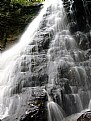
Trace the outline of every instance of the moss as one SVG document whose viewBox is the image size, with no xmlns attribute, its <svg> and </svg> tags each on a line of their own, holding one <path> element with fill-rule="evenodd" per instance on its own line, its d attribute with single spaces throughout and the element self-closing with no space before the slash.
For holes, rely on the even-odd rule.
<svg viewBox="0 0 91 121">
<path fill-rule="evenodd" d="M 6 49 L 11 45 L 17 41 L 20 36 L 23 32 L 26 27 L 35 17 L 40 9 L 41 6 L 40 5 L 32 6 L 23 6 L 19 4 L 12 4 L 11 6 L 11 3 L 9 7 L 5 7 L 3 4 L 3 8 L 0 11 L 0 31 L 1 29 L 0 34 L 0 50 L 2 50 L 2 51 Z"/>
</svg>

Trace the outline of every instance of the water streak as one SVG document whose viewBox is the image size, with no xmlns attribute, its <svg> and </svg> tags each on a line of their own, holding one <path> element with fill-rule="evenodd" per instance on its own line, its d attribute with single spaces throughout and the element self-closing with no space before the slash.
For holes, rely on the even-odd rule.
<svg viewBox="0 0 91 121">
<path fill-rule="evenodd" d="M 91 66 L 91 61 L 90 56 L 88 60 L 87 61 L 86 55 L 87 51 L 84 51 L 79 48 L 77 42 L 71 34 L 68 29 L 67 23 L 67 19 L 66 14 L 63 7 L 63 2 L 60 0 L 46 0 L 42 10 L 41 10 L 39 14 L 29 25 L 21 37 L 18 43 L 17 43 L 10 49 L 1 54 L 0 63 L 0 115 L 0 119 L 2 119 L 7 116 L 10 115 L 18 114 L 22 106 L 23 99 L 21 95 L 21 92 L 22 94 L 24 88 L 26 88 L 30 87 L 30 90 L 32 90 L 31 86 L 32 87 L 35 87 L 43 85 L 41 84 L 45 79 L 44 86 L 47 82 L 47 89 L 48 101 L 47 105 L 48 109 L 48 113 L 49 121 L 62 121 L 64 117 L 63 114 L 63 108 L 67 115 L 79 112 L 85 108 L 84 104 L 84 100 L 85 94 L 87 98 L 87 102 L 85 101 L 87 107 L 89 101 L 91 97 L 91 92 L 89 91 L 88 91 L 91 85 L 89 85 L 91 74 L 91 67 L 89 67 L 89 65 Z M 62 108 L 59 107 L 57 103 L 53 102 L 52 96 L 51 99 L 49 95 L 52 91 L 53 88 L 56 96 L 58 94 L 60 98 Z M 42 81 L 39 81 L 39 78 L 44 76 L 44 74 L 48 76 L 48 80 L 44 78 L 40 79 Z M 27 95 L 31 97 L 31 91 L 27 94 Z M 72 6 L 70 5 L 70 11 L 71 13 Z M 71 1 L 69 0 L 70 4 L 72 4 Z M 75 89 L 72 88 L 75 86 Z M 90 106 L 91 104 L 89 104 L 89 108 Z"/>
</svg>

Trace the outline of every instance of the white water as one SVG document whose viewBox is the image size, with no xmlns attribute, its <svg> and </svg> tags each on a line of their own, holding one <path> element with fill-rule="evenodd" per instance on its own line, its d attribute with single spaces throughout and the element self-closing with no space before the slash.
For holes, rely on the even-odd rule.
<svg viewBox="0 0 91 121">
<path fill-rule="evenodd" d="M 27 78 L 28 75 L 31 74 L 31 68 L 29 70 L 30 70 L 29 73 L 26 74 L 20 73 L 21 69 L 22 68 L 17 66 L 20 66 L 20 61 L 24 61 L 24 58 L 27 53 L 27 51 L 24 52 L 23 50 L 27 48 L 28 48 L 28 44 L 31 44 L 33 41 L 33 39 L 37 33 L 42 20 L 43 20 L 43 16 L 46 12 L 49 7 L 52 7 L 51 12 L 51 16 L 48 16 L 48 19 L 47 26 L 49 26 L 49 31 L 53 29 L 55 35 L 55 33 L 57 33 L 60 28 L 60 26 L 62 27 L 63 23 L 62 25 L 59 26 L 59 20 L 61 23 L 61 19 L 63 18 L 59 18 L 56 16 L 62 15 L 63 11 L 62 10 L 62 2 L 59 0 L 46 0 L 43 8 L 40 12 L 40 13 L 26 29 L 22 36 L 21 37 L 18 43 L 17 43 L 12 47 L 8 50 L 4 52 L 0 55 L 1 56 L 0 61 L 0 93 L 1 91 L 0 100 L 0 119 L 2 119 L 7 116 L 8 116 L 11 109 L 12 109 L 12 111 L 16 110 L 16 105 L 13 101 L 15 100 L 9 97 L 11 94 L 13 88 L 18 85 L 19 81 L 19 79 L 23 78 Z M 31 56 L 28 56 L 26 61 L 31 61 Z M 29 47 L 30 51 L 34 46 L 30 45 Z M 16 100 L 18 100 L 19 94 L 17 98 L 16 96 Z M 30 68 L 31 66 L 31 64 L 30 63 Z M 59 8 L 59 10 L 56 9 Z M 21 53 L 23 52 L 24 54 Z M 13 106 L 14 104 L 15 106 Z M 14 109 L 12 108 L 14 107 Z"/>
<path fill-rule="evenodd" d="M 48 121 L 62 121 L 64 117 L 62 111 L 62 110 L 57 104 L 52 101 L 51 101 L 47 103 L 48 111 L 49 111 L 48 114 Z"/>
<path fill-rule="evenodd" d="M 30 43 L 32 43 L 33 39 L 36 34 L 39 27 L 39 25 L 43 18 L 43 16 L 46 12 L 47 9 L 50 5 L 52 1 L 49 0 L 49 1 L 46 0 L 44 4 L 44 6 L 42 10 L 41 10 L 39 15 L 34 19 L 32 23 L 30 23 L 28 27 L 27 27 L 25 31 L 21 37 L 18 43 L 17 43 L 12 47 L 8 50 L 4 52 L 0 55 L 1 56 L 0 61 L 0 119 L 1 119 L 7 116 L 8 115 L 8 111 L 11 105 L 12 104 L 9 105 L 10 102 L 11 104 L 11 99 L 10 101 L 8 98 L 10 94 L 9 93 L 9 91 L 7 95 L 5 95 L 5 93 L 10 90 L 12 83 L 16 83 L 17 82 L 12 82 L 11 76 L 16 64 L 17 60 L 22 56 L 21 53 L 24 48 Z M 5 100 L 8 100 L 5 102 L 8 102 L 8 105 L 4 104 Z M 32 46 L 31 47 L 32 49 Z"/>
<path fill-rule="evenodd" d="M 0 63 L 0 115 L 0 120 L 9 115 L 12 115 L 19 111 L 19 107 L 21 106 L 21 98 L 19 94 L 17 94 L 14 98 L 9 96 L 13 95 L 12 90 L 14 90 L 20 83 L 20 85 L 19 89 L 22 90 L 24 83 L 28 82 L 32 74 L 36 74 L 36 72 L 32 72 L 31 60 L 34 58 L 36 62 L 36 58 L 40 59 L 39 60 L 40 62 L 41 58 L 43 58 L 42 54 L 39 54 L 38 49 L 38 41 L 44 41 L 43 37 L 41 36 L 46 34 L 44 33 L 50 33 L 47 35 L 51 36 L 50 32 L 52 32 L 52 36 L 53 36 L 48 49 L 47 52 L 47 61 L 48 59 L 47 66 L 47 73 L 49 77 L 48 82 L 48 84 L 51 88 L 60 81 L 60 76 L 65 76 L 61 74 L 60 75 L 61 70 L 64 70 L 64 75 L 66 70 L 68 70 L 68 74 L 69 76 L 70 82 L 77 84 L 79 83 L 83 85 L 85 84 L 85 88 L 88 89 L 87 76 L 84 66 L 80 66 L 79 64 L 81 58 L 83 54 L 81 50 L 79 50 L 79 49 L 76 42 L 72 36 L 71 36 L 66 23 L 65 21 L 66 17 L 63 7 L 62 1 L 60 0 L 46 0 L 46 1 L 43 8 L 40 12 L 40 13 L 27 28 L 20 39 L 19 42 L 10 49 L 1 54 Z M 50 99 L 47 104 L 48 108 L 49 117 L 49 121 L 60 121 L 64 118 L 62 113 L 62 109 L 55 103 Z M 77 110 L 80 111 L 83 109 L 81 99 L 79 95 L 77 94 L 72 94 L 75 99 L 76 106 L 78 102 Z M 35 47 L 36 51 L 37 54 L 33 53 L 32 55 L 31 52 L 34 47 Z M 42 24 L 45 24 L 43 29 Z M 68 100 L 69 99 L 69 95 L 67 95 Z M 41 65 L 40 63 L 40 68 L 37 69 L 41 69 Z M 35 44 L 32 45 L 33 41 Z M 24 67 L 22 66 L 27 65 Z M 64 78 L 66 77 L 61 77 Z"/>
</svg>

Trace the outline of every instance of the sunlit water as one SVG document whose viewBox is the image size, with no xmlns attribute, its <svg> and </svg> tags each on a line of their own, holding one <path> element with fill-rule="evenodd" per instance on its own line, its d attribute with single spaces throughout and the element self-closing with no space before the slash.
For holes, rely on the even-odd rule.
<svg viewBox="0 0 91 121">
<path fill-rule="evenodd" d="M 63 83 L 66 78 L 69 78 L 71 84 L 73 84 L 77 86 L 80 85 L 81 89 L 80 90 L 79 88 L 77 93 L 74 88 L 70 87 L 73 93 L 69 94 L 65 94 L 65 100 L 66 106 L 65 104 L 64 108 L 68 108 L 70 114 L 80 112 L 86 108 L 85 106 L 86 102 L 84 97 L 87 97 L 87 101 L 89 102 L 91 95 L 90 91 L 84 92 L 83 87 L 88 90 L 88 79 L 87 72 L 88 72 L 85 67 L 86 63 L 84 61 L 84 53 L 86 56 L 86 52 L 79 49 L 77 44 L 75 40 L 71 35 L 68 29 L 66 15 L 63 8 L 63 4 L 61 0 L 46 0 L 42 9 L 39 14 L 27 28 L 19 40 L 19 42 L 13 46 L 13 47 L 1 54 L 0 63 L 0 119 L 2 119 L 7 116 L 9 115 L 18 114 L 20 109 L 22 105 L 22 100 L 23 100 L 20 94 L 21 93 L 23 88 L 26 84 L 30 87 L 31 87 L 31 80 L 30 80 L 32 75 L 38 75 L 38 73 L 41 69 L 43 66 L 47 68 L 43 70 L 41 71 L 45 72 L 45 70 L 48 75 L 48 84 L 50 88 L 54 87 L 56 84 Z M 76 121 L 72 119 L 77 119 L 78 115 L 74 115 L 67 119 L 66 120 L 63 114 L 63 110 L 58 104 L 53 102 L 49 95 L 49 99 L 47 104 L 48 110 L 48 120 L 51 121 L 60 121 L 64 120 L 69 121 Z M 49 46 L 47 47 L 43 46 L 45 45 L 45 41 L 49 41 Z M 58 94 L 60 98 L 60 102 L 61 100 L 62 102 L 60 93 L 58 89 Z M 35 70 L 32 70 L 32 66 L 34 63 Z M 51 93 L 50 92 L 51 89 L 48 88 L 47 93 Z M 88 64 L 90 64 L 90 58 L 89 60 Z M 89 108 L 91 104 L 91 100 L 89 106 Z M 37 60 L 39 65 L 37 65 Z M 41 49 L 40 51 L 38 50 Z M 62 83 L 61 81 L 62 78 Z"/>
<path fill-rule="evenodd" d="M 43 18 L 44 13 L 45 14 L 48 7 L 49 6 L 50 6 L 49 2 L 46 1 L 42 10 L 41 10 L 39 15 L 34 19 L 32 23 L 30 23 L 21 37 L 18 43 L 13 46 L 13 47 L 6 51 L 1 54 L 0 63 L 0 93 L 1 91 L 0 96 L 0 117 L 1 119 L 7 116 L 11 106 L 13 102 L 12 103 L 12 98 L 11 100 L 8 98 L 10 94 L 10 89 L 11 91 L 12 85 L 16 84 L 15 85 L 19 82 L 17 81 L 19 81 L 17 77 L 15 78 L 17 79 L 13 79 L 13 76 L 17 76 L 15 72 L 14 72 L 16 67 L 16 63 L 18 63 L 20 59 L 22 62 L 22 59 L 24 55 L 20 53 L 25 49 L 25 48 L 28 44 L 33 42 L 33 39 L 37 32 L 39 28 L 39 25 Z M 30 46 L 30 50 L 31 49 L 34 47 Z M 21 74 L 20 76 L 24 75 L 25 74 Z M 8 90 L 8 94 L 4 94 L 7 93 Z M 25 54 L 26 56 L 26 51 Z M 30 59 L 31 61 L 31 58 Z"/>
<path fill-rule="evenodd" d="M 47 106 L 49 111 L 48 116 L 49 121 L 62 121 L 64 117 L 62 113 L 62 109 L 55 103 L 52 101 L 51 101 L 47 103 Z"/>
</svg>

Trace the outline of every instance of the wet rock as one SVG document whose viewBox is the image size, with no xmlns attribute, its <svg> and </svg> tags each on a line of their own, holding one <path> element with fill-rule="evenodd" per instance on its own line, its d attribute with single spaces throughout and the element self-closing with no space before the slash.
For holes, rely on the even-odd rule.
<svg viewBox="0 0 91 121">
<path fill-rule="evenodd" d="M 86 32 L 89 31 L 90 27 L 88 26 L 91 24 L 90 20 L 91 22 L 90 13 L 91 12 L 90 7 L 88 9 L 88 5 L 90 4 L 87 4 L 87 0 L 84 2 L 81 0 L 77 1 L 77 0 L 68 1 L 70 0 L 63 0 L 64 7 L 66 12 L 67 16 L 69 22 L 76 22 L 77 26 L 76 27 L 72 27 L 70 30 L 72 31 L 70 32 L 74 32 L 73 33 L 77 31 L 77 30 Z"/>
<path fill-rule="evenodd" d="M 44 33 L 43 32 L 45 30 L 42 30 L 42 35 L 40 34 L 39 34 L 37 39 L 39 39 L 39 35 L 40 36 L 40 40 L 38 40 L 38 51 L 40 52 L 44 50 L 47 50 L 49 47 L 51 41 L 53 37 L 53 35 L 52 30 L 49 30 Z M 46 29 L 46 28 L 45 27 L 45 29 Z M 40 32 L 41 34 L 41 31 Z"/>
<path fill-rule="evenodd" d="M 10 99 L 15 102 L 12 106 L 11 104 L 11 108 L 9 112 L 9 116 L 8 116 L 2 120 L 5 121 L 37 121 L 35 120 L 40 121 L 47 121 L 47 111 L 46 106 L 47 98 L 46 93 L 42 90 L 46 87 L 36 87 L 32 88 L 30 87 L 26 87 L 28 88 L 23 88 L 22 93 L 21 92 L 20 97 L 17 95 L 12 96 Z"/>
<path fill-rule="evenodd" d="M 63 64 L 59 64 L 58 71 L 58 73 L 59 79 L 64 78 L 68 78 L 68 75 L 70 67 L 72 63 L 68 63 L 67 61 L 63 61 Z"/>
<path fill-rule="evenodd" d="M 83 105 L 82 107 L 80 96 L 77 94 L 63 94 L 62 97 L 63 110 L 65 111 L 67 115 L 71 115 L 72 114 L 77 113 L 83 110 Z"/>
<path fill-rule="evenodd" d="M 80 116 L 77 120 L 78 121 L 91 121 L 91 111 L 88 111 L 86 112 Z"/>
<path fill-rule="evenodd" d="M 70 22 L 68 26 L 69 28 L 69 32 L 70 30 L 71 34 L 73 34 L 78 31 L 78 27 L 76 22 Z"/>
<path fill-rule="evenodd" d="M 76 42 L 77 42 L 79 47 L 81 48 L 79 49 L 85 50 L 89 48 L 89 42 L 86 34 L 81 32 L 82 31 L 77 31 L 75 34 Z"/>
<path fill-rule="evenodd" d="M 71 88 L 68 81 L 64 84 L 65 95 L 66 94 L 71 94 L 72 93 Z"/>
<path fill-rule="evenodd" d="M 26 114 L 21 117 L 20 121 L 31 121 L 35 119 L 36 117 L 37 114 L 38 116 L 38 111 L 39 111 L 38 107 L 31 105 L 33 106 L 29 109 L 31 110 L 26 111 Z"/>
<path fill-rule="evenodd" d="M 60 79 L 59 80 L 59 84 L 62 88 L 66 82 L 70 80 L 66 78 L 62 78 Z"/>
<path fill-rule="evenodd" d="M 79 90 L 80 94 L 81 101 L 83 106 L 83 109 L 86 109 L 88 107 L 90 99 L 89 96 L 90 91 L 89 90 L 85 91 L 81 90 L 83 91 Z"/>
<path fill-rule="evenodd" d="M 37 105 L 36 103 L 37 106 L 32 107 L 34 108 L 30 108 L 27 112 L 26 110 L 26 114 L 21 117 L 20 121 L 37 121 L 35 120 L 39 121 L 41 120 L 42 121 L 47 121 L 47 114 L 46 110 L 47 112 L 45 104 L 46 99 L 42 97 L 39 97 L 37 100 Z"/>
</svg>

